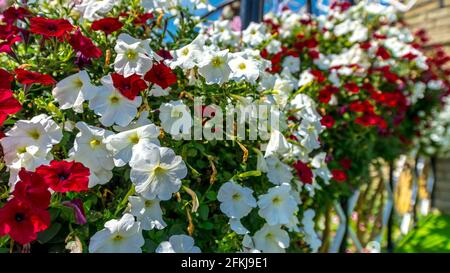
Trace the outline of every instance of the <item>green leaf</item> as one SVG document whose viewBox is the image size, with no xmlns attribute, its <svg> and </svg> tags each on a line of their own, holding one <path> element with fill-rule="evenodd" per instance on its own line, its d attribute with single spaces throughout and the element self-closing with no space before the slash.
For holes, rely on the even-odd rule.
<svg viewBox="0 0 450 273">
<path fill-rule="evenodd" d="M 213 191 L 209 191 L 208 193 L 207 191 L 206 198 L 211 201 L 215 201 L 217 198 L 217 193 Z"/>
<path fill-rule="evenodd" d="M 48 242 L 55 237 L 61 228 L 61 224 L 57 223 L 53 223 L 49 228 L 44 231 L 38 233 L 37 240 L 42 244 L 44 244 Z"/>
<path fill-rule="evenodd" d="M 209 211 L 209 207 L 207 205 L 203 204 L 199 207 L 198 211 L 200 218 L 204 220 L 207 220 L 208 218 Z"/>
<path fill-rule="evenodd" d="M 242 178 L 249 177 L 257 176 L 261 176 L 261 172 L 256 170 L 252 171 L 250 171 L 239 174 L 238 177 Z"/>
</svg>

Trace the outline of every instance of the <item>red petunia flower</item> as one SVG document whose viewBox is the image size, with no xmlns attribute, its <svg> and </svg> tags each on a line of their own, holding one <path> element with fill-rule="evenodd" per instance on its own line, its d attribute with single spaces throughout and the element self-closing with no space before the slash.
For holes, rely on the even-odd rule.
<svg viewBox="0 0 450 273">
<path fill-rule="evenodd" d="M 81 163 L 73 161 L 70 162 L 66 161 L 60 161 L 52 160 L 49 166 L 43 165 L 40 166 L 36 169 L 36 173 L 42 176 L 47 185 L 53 190 L 57 192 L 73 192 L 88 191 L 88 184 L 89 180 L 90 170 Z"/>
<path fill-rule="evenodd" d="M 15 198 L 20 200 L 23 202 L 27 202 L 31 204 L 35 208 L 45 209 L 49 206 L 50 202 L 51 194 L 49 190 L 48 191 L 48 186 L 40 175 L 34 172 L 26 171 L 23 167 L 19 172 L 20 181 L 16 183 L 14 190 L 12 194 Z"/>
<path fill-rule="evenodd" d="M 318 70 L 311 70 L 310 73 L 316 78 L 319 83 L 321 83 L 325 81 L 326 79 L 322 72 Z"/>
<path fill-rule="evenodd" d="M 151 69 L 151 70 L 146 73 L 144 77 L 145 80 L 152 83 L 159 85 L 161 88 L 165 89 L 170 86 L 176 83 L 177 79 L 176 75 L 169 67 L 162 63 L 158 63 L 160 64 L 154 64 Z"/>
<path fill-rule="evenodd" d="M 334 169 L 330 172 L 332 173 L 332 178 L 338 182 L 343 182 L 347 180 L 347 174 L 343 171 L 338 169 Z"/>
<path fill-rule="evenodd" d="M 18 82 L 25 85 L 34 84 L 51 85 L 56 84 L 56 81 L 50 75 L 46 74 L 42 74 L 37 72 L 33 72 L 22 69 L 15 69 L 16 78 Z"/>
<path fill-rule="evenodd" d="M 0 124 L 1 126 L 8 116 L 9 115 L 14 114 L 21 110 L 22 107 L 18 100 L 13 97 L 13 94 L 11 90 L 0 89 Z"/>
<path fill-rule="evenodd" d="M 137 25 L 146 25 L 148 20 L 155 18 L 153 17 L 155 16 L 151 13 L 143 13 L 145 14 L 141 14 L 135 19 L 134 19 L 133 23 Z"/>
<path fill-rule="evenodd" d="M 0 237 L 9 234 L 13 240 L 21 244 L 25 244 L 29 243 L 37 238 L 37 233 L 47 229 L 50 224 L 50 213 L 46 210 L 32 207 L 29 203 L 18 200 L 20 199 L 13 198 L 0 209 Z"/>
<path fill-rule="evenodd" d="M 28 17 L 31 17 L 32 15 L 30 11 L 25 8 L 21 7 L 15 8 L 17 7 L 10 7 L 4 11 L 3 12 L 3 22 L 7 23 L 8 24 L 12 24 L 16 22 L 18 20 L 23 20 Z"/>
<path fill-rule="evenodd" d="M 390 54 L 387 50 L 387 49 L 382 46 L 380 46 L 377 51 L 376 54 L 376 55 L 380 57 L 384 60 L 386 60 L 390 58 L 391 56 Z"/>
<path fill-rule="evenodd" d="M 352 160 L 349 158 L 344 158 L 339 161 L 339 162 L 343 169 L 344 168 L 346 170 L 350 169 L 352 164 Z"/>
<path fill-rule="evenodd" d="M 336 123 L 335 122 L 334 118 L 330 115 L 327 115 L 323 116 L 321 120 L 321 124 L 326 127 L 329 128 L 334 127 L 332 126 Z"/>
<path fill-rule="evenodd" d="M 79 52 L 86 58 L 98 58 L 102 55 L 102 51 L 97 47 L 95 45 L 90 38 L 87 37 L 83 35 L 79 29 L 78 30 L 74 32 L 76 33 L 70 35 L 70 37 L 68 41 L 69 43 L 75 51 Z"/>
<path fill-rule="evenodd" d="M 144 79 L 143 81 L 140 75 L 134 74 L 128 77 L 124 77 L 124 76 L 116 73 L 112 73 L 111 76 L 113 83 L 114 87 L 120 91 L 120 93 L 129 99 L 132 100 L 142 91 L 149 87 L 147 85 Z"/>
<path fill-rule="evenodd" d="M 35 17 L 30 19 L 30 31 L 35 34 L 39 34 L 48 37 L 62 37 L 66 34 L 73 30 L 74 26 L 67 20 L 63 19 L 50 19 L 42 17 Z"/>
<path fill-rule="evenodd" d="M 311 170 L 308 166 L 308 165 L 304 163 L 301 161 L 296 161 L 293 166 L 296 169 L 298 177 L 299 177 L 300 181 L 306 184 L 311 184 L 312 182 L 313 174 Z"/>
<path fill-rule="evenodd" d="M 91 26 L 91 29 L 97 31 L 102 31 L 107 35 L 120 29 L 123 27 L 123 23 L 118 20 L 120 19 L 116 18 L 105 18 L 94 21 Z"/>
<path fill-rule="evenodd" d="M 8 72 L 8 71 L 1 68 L 0 69 L 0 89 L 11 89 L 11 84 L 14 79 L 13 75 Z"/>
<path fill-rule="evenodd" d="M 347 83 L 342 86 L 350 92 L 353 93 L 357 93 L 359 92 L 359 88 L 357 84 L 353 83 Z"/>
<path fill-rule="evenodd" d="M 11 54 L 13 53 L 11 47 L 16 43 L 22 41 L 22 38 L 20 34 L 20 29 L 17 27 L 11 24 L 8 24 L 4 25 L 0 25 L 0 53 L 4 53 Z"/>
<path fill-rule="evenodd" d="M 163 49 L 161 49 L 156 53 L 165 60 L 172 60 L 173 58 L 173 57 L 170 52 L 170 51 Z"/>
</svg>

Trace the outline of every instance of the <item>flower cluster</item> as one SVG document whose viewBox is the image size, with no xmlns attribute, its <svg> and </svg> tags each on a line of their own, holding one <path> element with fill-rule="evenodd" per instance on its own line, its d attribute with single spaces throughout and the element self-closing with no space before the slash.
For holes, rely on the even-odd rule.
<svg viewBox="0 0 450 273">
<path fill-rule="evenodd" d="M 221 252 L 255 252 L 318 251 L 322 243 L 318 221 L 327 206 L 359 185 L 367 175 L 370 162 L 375 158 L 393 159 L 412 146 L 418 131 L 432 119 L 432 113 L 440 112 L 441 101 L 449 92 L 448 72 L 442 67 L 450 58 L 442 54 L 427 58 L 422 51 L 423 34 L 414 35 L 401 25 L 393 8 L 364 2 L 352 7 L 336 4 L 327 15 L 316 16 L 284 9 L 278 14 L 268 13 L 262 23 L 252 23 L 242 31 L 229 19 L 207 22 L 193 15 L 191 7 L 207 11 L 212 7 L 202 1 L 144 1 L 85 0 L 53 5 L 44 1 L 8 7 L 0 17 L 0 96 L 0 122 L 5 133 L 0 142 L 2 149 L 2 177 L 9 187 L 0 193 L 0 236 L 7 235 L 18 244 L 51 244 L 56 251 L 99 252 L 154 252 L 161 253 L 214 251 Z M 78 246 L 75 250 L 67 245 L 75 242 Z"/>
</svg>

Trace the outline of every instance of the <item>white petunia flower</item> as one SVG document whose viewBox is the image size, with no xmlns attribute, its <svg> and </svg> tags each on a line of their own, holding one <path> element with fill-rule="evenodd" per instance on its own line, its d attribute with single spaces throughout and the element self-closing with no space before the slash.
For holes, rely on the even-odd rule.
<svg viewBox="0 0 450 273">
<path fill-rule="evenodd" d="M 116 125 L 113 126 L 114 130 L 121 132 L 130 130 L 134 129 L 147 125 L 152 124 L 148 118 L 149 113 L 148 111 L 144 111 L 139 114 L 139 118 L 136 120 L 131 122 L 131 123 L 124 127 Z"/>
<path fill-rule="evenodd" d="M 98 120 L 105 126 L 112 126 L 114 123 L 124 127 L 128 125 L 137 115 L 137 108 L 141 105 L 142 99 L 140 96 L 136 96 L 133 100 L 131 100 L 121 94 L 114 86 L 110 75 L 102 77 L 101 81 L 103 85 L 95 97 L 90 100 L 89 107 L 97 114 L 102 117 Z"/>
<path fill-rule="evenodd" d="M 7 166 L 11 165 L 13 161 L 14 161 L 18 158 L 19 154 L 26 152 L 26 148 L 30 146 L 34 146 L 38 147 L 38 151 L 35 153 L 46 154 L 51 150 L 53 146 L 61 141 L 62 137 L 62 129 L 53 121 L 51 117 L 44 114 L 42 114 L 32 118 L 31 120 L 18 120 L 13 127 L 5 134 L 6 136 L 0 140 L 3 149 L 4 159 Z"/>
<path fill-rule="evenodd" d="M 270 138 L 265 151 L 265 157 L 268 157 L 272 155 L 283 155 L 289 151 L 291 146 L 288 142 L 284 136 L 279 130 L 273 129 L 271 132 Z"/>
<path fill-rule="evenodd" d="M 267 165 L 267 176 L 270 182 L 271 182 L 276 185 L 279 185 L 283 183 L 288 183 L 292 180 L 293 176 L 291 172 L 291 168 L 286 164 L 281 161 L 275 156 L 272 155 L 264 159 Z"/>
<path fill-rule="evenodd" d="M 127 34 L 121 33 L 118 38 L 114 49 L 117 54 L 114 64 L 114 68 L 116 72 L 124 76 L 124 77 L 128 77 L 134 74 L 143 75 L 151 69 L 153 64 L 153 60 L 159 61 L 163 59 L 159 56 L 150 48 L 148 40 L 141 40 L 134 38 Z"/>
<path fill-rule="evenodd" d="M 255 84 L 259 76 L 259 70 L 258 63 L 253 60 L 244 58 L 238 55 L 234 54 L 229 62 L 229 66 L 231 70 L 230 78 L 234 80 L 239 81 L 245 80 L 253 84 Z"/>
<path fill-rule="evenodd" d="M 320 247 L 322 243 L 315 231 L 314 228 L 315 223 L 314 220 L 315 214 L 314 210 L 310 209 L 308 209 L 303 213 L 302 226 L 303 224 L 303 229 L 305 236 L 305 240 L 310 246 L 313 252 L 317 252 L 318 248 Z"/>
<path fill-rule="evenodd" d="M 179 101 L 171 101 L 168 103 L 162 103 L 160 106 L 160 112 L 159 116 L 163 130 L 169 133 L 174 136 L 182 134 L 188 134 L 191 132 L 192 122 L 193 122 L 189 108 L 183 103 L 180 99 Z"/>
<path fill-rule="evenodd" d="M 193 238 L 189 236 L 185 235 L 174 235 L 169 238 L 169 241 L 165 241 L 160 244 L 155 251 L 157 253 L 201 253 L 201 249 L 194 245 L 195 243 Z"/>
<path fill-rule="evenodd" d="M 267 52 L 270 54 L 276 54 L 282 50 L 281 47 L 281 42 L 275 39 L 272 39 L 266 47 Z"/>
<path fill-rule="evenodd" d="M 9 166 L 9 173 L 10 175 L 9 180 L 9 184 L 13 190 L 16 183 L 19 179 L 18 174 L 22 167 L 29 171 L 35 171 L 35 169 L 41 165 L 45 165 L 49 163 L 53 157 L 45 152 L 41 150 L 36 146 L 25 146 L 24 151 L 17 154 L 17 158 L 14 159 Z"/>
<path fill-rule="evenodd" d="M 89 253 L 140 253 L 142 252 L 141 248 L 145 242 L 142 234 L 142 230 L 139 222 L 136 222 L 134 216 L 128 213 L 125 213 L 120 220 L 111 220 L 105 223 L 104 228 L 93 235 L 90 240 L 89 247 Z"/>
<path fill-rule="evenodd" d="M 329 182 L 332 177 L 331 173 L 328 168 L 325 159 L 326 161 L 326 153 L 322 152 L 316 155 L 315 155 L 311 162 L 311 166 L 315 169 L 313 169 L 314 174 L 320 177 L 327 183 Z"/>
<path fill-rule="evenodd" d="M 288 101 L 288 99 L 290 95 L 294 88 L 293 84 L 288 80 L 280 78 L 276 78 L 273 88 L 273 92 L 274 94 L 272 95 L 276 103 L 280 108 L 284 108 Z"/>
<path fill-rule="evenodd" d="M 291 187 L 288 183 L 284 183 L 279 186 L 276 186 L 270 189 L 269 189 L 268 193 L 259 196 L 258 204 L 259 210 L 259 215 L 265 219 L 269 225 L 286 225 L 290 223 L 291 217 L 294 213 L 298 211 L 297 203 L 291 194 Z"/>
<path fill-rule="evenodd" d="M 283 60 L 282 65 L 282 66 L 288 69 L 291 73 L 295 73 L 299 71 L 300 71 L 300 57 L 288 56 Z"/>
<path fill-rule="evenodd" d="M 153 124 L 149 124 L 138 128 L 125 131 L 110 136 L 105 140 L 106 146 L 112 152 L 114 159 L 115 165 L 119 167 L 123 166 L 129 162 L 135 161 L 137 156 L 142 152 L 143 147 L 150 143 L 160 146 L 159 140 L 157 139 L 160 133 L 159 128 Z"/>
<path fill-rule="evenodd" d="M 231 69 L 228 63 L 229 61 L 228 50 L 224 50 L 217 52 L 210 52 L 205 56 L 203 61 L 199 63 L 198 68 L 199 66 L 198 73 L 204 77 L 207 84 L 222 84 L 228 81 L 231 71 Z"/>
<path fill-rule="evenodd" d="M 319 134 L 323 131 L 325 127 L 321 124 L 319 120 L 312 122 L 306 119 L 303 119 L 300 125 L 298 130 L 298 134 L 302 137 L 300 142 L 303 147 L 310 151 L 311 151 L 320 147 L 319 136 Z"/>
<path fill-rule="evenodd" d="M 105 14 L 109 12 L 115 5 L 118 1 L 116 0 L 82 0 L 84 1 L 79 1 L 80 4 L 75 5 L 74 9 L 78 11 L 82 14 L 81 18 L 90 21 L 92 21 L 103 18 Z"/>
<path fill-rule="evenodd" d="M 229 224 L 230 224 L 232 230 L 236 231 L 239 234 L 243 234 L 248 233 L 248 230 L 241 224 L 240 219 L 246 216 L 252 209 L 256 207 L 256 201 L 252 194 L 254 191 L 246 187 L 243 187 L 236 183 L 231 181 L 230 181 L 223 184 L 220 188 L 217 197 L 217 199 L 221 202 L 220 207 L 221 211 L 230 218 Z"/>
<path fill-rule="evenodd" d="M 284 253 L 286 248 L 288 248 L 290 240 L 288 233 L 279 226 L 280 225 L 273 226 L 265 224 L 261 229 L 257 231 L 253 237 L 255 244 L 255 248 L 263 252 L 268 253 Z"/>
<path fill-rule="evenodd" d="M 167 225 L 162 218 L 162 211 L 160 205 L 160 200 L 156 198 L 152 200 L 148 199 L 138 196 L 130 196 L 128 199 L 131 205 L 131 209 L 130 213 L 135 216 L 136 216 L 138 221 L 140 221 L 142 229 L 147 230 L 151 230 L 155 228 L 162 229 L 166 227 Z"/>
<path fill-rule="evenodd" d="M 266 40 L 266 32 L 265 25 L 259 23 L 251 22 L 247 28 L 242 32 L 243 42 L 251 45 L 252 46 L 256 46 L 260 44 L 265 40 Z"/>
<path fill-rule="evenodd" d="M 198 35 L 191 43 L 177 50 L 173 53 L 174 57 L 173 61 L 171 61 L 170 66 L 173 70 L 176 67 L 180 67 L 183 69 L 191 69 L 195 67 L 198 63 L 203 53 L 203 48 L 205 41 L 204 35 Z"/>
<path fill-rule="evenodd" d="M 167 200 L 171 198 L 172 194 L 178 191 L 181 186 L 181 179 L 187 175 L 187 169 L 185 164 L 180 156 L 176 156 L 173 150 L 165 147 L 159 147 L 153 144 L 150 144 L 142 148 L 144 152 L 135 160 L 131 166 L 130 178 L 136 187 L 136 192 L 140 194 L 147 199 L 151 199 L 158 198 L 162 200 Z"/>
<path fill-rule="evenodd" d="M 107 137 L 113 134 L 112 132 L 104 129 L 88 125 L 83 122 L 79 122 L 75 125 L 80 131 L 76 136 L 73 148 L 69 152 L 70 158 L 78 162 L 80 162 L 90 169 L 89 187 L 92 187 L 98 184 L 106 184 L 112 177 L 111 171 L 114 166 L 114 164 L 111 152 L 107 149 L 105 141 Z"/>
<path fill-rule="evenodd" d="M 78 113 L 83 113 L 83 102 L 86 100 L 92 99 L 98 91 L 98 88 L 91 84 L 90 79 L 88 73 L 84 70 L 81 71 L 66 78 L 57 83 L 55 88 L 51 91 L 53 96 L 59 104 L 61 109 L 66 109 L 73 108 L 74 111 Z"/>
</svg>

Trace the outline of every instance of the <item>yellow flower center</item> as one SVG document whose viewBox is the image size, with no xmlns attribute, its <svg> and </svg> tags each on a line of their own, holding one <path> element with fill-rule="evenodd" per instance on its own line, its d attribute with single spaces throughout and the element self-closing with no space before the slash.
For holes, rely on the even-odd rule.
<svg viewBox="0 0 450 273">
<path fill-rule="evenodd" d="M 119 102 L 120 98 L 118 96 L 114 95 L 109 98 L 111 103 L 113 104 L 117 104 Z"/>
<path fill-rule="evenodd" d="M 161 175 L 165 173 L 166 171 L 166 169 L 165 169 L 159 165 L 157 166 L 153 169 L 153 173 L 156 175 Z"/>
<path fill-rule="evenodd" d="M 189 53 L 189 48 L 184 48 L 181 52 L 181 53 L 183 56 L 187 56 Z"/>
<path fill-rule="evenodd" d="M 136 134 L 134 134 L 130 136 L 129 139 L 131 143 L 135 144 L 139 143 L 139 139 L 140 140 L 138 135 Z"/>
<path fill-rule="evenodd" d="M 146 200 L 145 203 L 145 207 L 147 207 L 148 208 L 153 206 L 153 201 L 151 200 Z"/>
<path fill-rule="evenodd" d="M 136 59 L 138 54 L 137 53 L 135 50 L 131 50 L 131 49 L 127 51 L 126 54 L 127 58 L 130 60 L 134 60 Z"/>
<path fill-rule="evenodd" d="M 119 241 L 123 239 L 123 236 L 122 236 L 118 234 L 114 236 L 113 239 L 115 241 Z"/>
<path fill-rule="evenodd" d="M 31 131 L 28 133 L 31 138 L 35 140 L 38 140 L 40 137 L 40 133 L 36 130 L 32 130 L 34 131 Z"/>
<path fill-rule="evenodd" d="M 242 64 L 239 64 L 238 68 L 242 70 L 245 70 L 246 68 L 246 67 L 245 63 L 240 63 Z"/>
<path fill-rule="evenodd" d="M 101 142 L 97 139 L 92 139 L 90 142 L 90 144 L 91 148 L 95 149 L 97 146 L 101 144 Z"/>
<path fill-rule="evenodd" d="M 280 204 L 282 200 L 280 197 L 277 196 L 273 198 L 272 201 L 273 204 L 276 205 Z"/>
<path fill-rule="evenodd" d="M 266 239 L 270 240 L 271 239 L 275 236 L 270 232 L 266 234 Z"/>
<path fill-rule="evenodd" d="M 236 201 L 239 201 L 241 199 L 241 195 L 239 193 L 235 193 L 232 195 L 232 199 Z"/>
<path fill-rule="evenodd" d="M 74 85 L 78 88 L 82 88 L 83 87 L 83 83 L 80 78 L 76 78 L 74 81 Z"/>
<path fill-rule="evenodd" d="M 222 66 L 224 63 L 223 59 L 221 57 L 217 56 L 215 56 L 214 58 L 213 56 L 212 62 L 211 60 L 212 66 L 217 68 Z"/>
<path fill-rule="evenodd" d="M 26 147 L 20 147 L 17 149 L 17 153 L 21 154 L 26 152 Z"/>
</svg>

